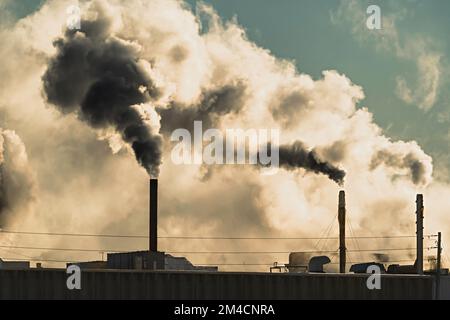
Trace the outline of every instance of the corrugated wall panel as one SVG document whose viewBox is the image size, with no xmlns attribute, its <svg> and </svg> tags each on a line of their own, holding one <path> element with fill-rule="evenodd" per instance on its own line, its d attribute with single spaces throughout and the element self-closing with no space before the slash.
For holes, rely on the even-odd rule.
<svg viewBox="0 0 450 320">
<path fill-rule="evenodd" d="M 186 272 L 118 271 L 97 271 L 87 270 L 82 272 L 82 291 L 69 291 L 66 286 L 67 275 L 64 270 L 35 270 L 18 270 L 12 271 L 0 270 L 0 299 L 212 299 L 216 300 L 245 299 L 432 299 L 434 294 L 434 277 L 428 276 L 406 276 L 382 275 L 382 290 L 368 290 L 366 286 L 366 275 L 304 274 L 213 273 Z M 447 278 L 442 280 L 442 289 L 443 295 L 450 290 L 450 282 Z"/>
</svg>

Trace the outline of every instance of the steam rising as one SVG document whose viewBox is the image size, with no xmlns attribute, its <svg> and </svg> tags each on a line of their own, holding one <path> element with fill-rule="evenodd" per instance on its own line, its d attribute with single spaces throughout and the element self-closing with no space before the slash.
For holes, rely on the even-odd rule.
<svg viewBox="0 0 450 320">
<path fill-rule="evenodd" d="M 129 42 L 112 35 L 112 23 L 100 6 L 100 17 L 92 21 L 86 20 L 81 23 L 82 27 L 80 31 L 67 31 L 64 39 L 58 39 L 55 43 L 58 54 L 50 61 L 47 71 L 43 77 L 44 87 L 49 102 L 59 107 L 62 112 L 77 112 L 80 118 L 95 128 L 107 128 L 111 126 L 120 133 L 123 140 L 131 145 L 138 161 L 152 176 L 158 176 L 161 162 L 161 146 L 162 140 L 145 121 L 144 117 L 136 110 L 136 106 L 148 103 L 152 98 L 157 99 L 161 94 L 150 78 L 150 63 L 140 58 L 140 47 L 135 43 Z M 194 121 L 201 120 L 207 128 L 219 124 L 222 117 L 231 114 L 239 114 L 245 103 L 245 85 L 241 80 L 231 84 L 227 84 L 212 90 L 203 90 L 198 104 L 182 106 L 172 101 L 168 107 L 162 107 L 158 109 L 162 116 L 162 128 L 166 134 L 177 128 L 192 128 Z M 306 151 L 301 143 L 297 142 L 290 147 L 286 145 L 280 149 L 280 166 L 290 170 L 300 167 L 312 172 L 324 174 L 337 183 L 342 184 L 345 173 L 324 161 L 320 160 L 314 151 Z"/>
<path fill-rule="evenodd" d="M 9 221 L 12 215 L 24 209 L 34 200 L 35 184 L 31 170 L 29 167 L 28 160 L 24 145 L 19 137 L 14 131 L 0 129 L 0 227 L 6 225 Z"/>
<path fill-rule="evenodd" d="M 398 149 L 394 150 L 385 149 L 379 151 L 373 156 L 371 164 L 371 171 L 382 165 L 400 170 L 406 170 L 415 185 L 425 185 L 429 183 L 431 179 L 431 169 L 429 165 L 431 159 L 427 156 L 420 155 L 413 149 L 403 151 Z"/>
<path fill-rule="evenodd" d="M 2 221 L 13 219 L 21 230 L 121 234 L 147 234 L 147 178 L 126 151 L 133 151 L 137 159 L 151 175 L 157 175 L 160 167 L 161 233 L 185 235 L 263 237 L 292 236 L 318 237 L 335 217 L 337 187 L 319 175 L 307 174 L 300 180 L 292 171 L 298 168 L 325 175 L 340 184 L 344 177 L 349 209 L 356 235 L 414 234 L 414 199 L 419 187 L 426 199 L 430 235 L 450 223 L 446 209 L 450 206 L 448 181 L 432 181 L 433 161 L 416 142 L 393 141 L 375 122 L 371 111 L 376 105 L 363 106 L 364 89 L 339 71 L 327 70 L 317 79 L 301 72 L 302 65 L 279 59 L 247 38 L 245 30 L 235 20 L 223 21 L 209 5 L 199 5 L 195 14 L 181 2 L 172 0 L 82 1 L 83 20 L 80 31 L 62 31 L 66 24 L 66 9 L 72 0 L 47 0 L 40 10 L 9 27 L 0 29 L 2 39 L 0 69 L 0 126 L 16 129 L 26 144 L 30 162 L 14 160 L 25 149 L 3 134 L 2 167 Z M 212 171 L 207 181 L 199 179 L 202 168 L 197 166 L 177 166 L 171 163 L 168 137 L 173 129 L 182 128 L 191 129 L 194 120 L 202 120 L 205 128 L 230 128 L 281 129 L 280 153 L 282 170 L 272 176 L 264 176 L 247 166 L 221 166 L 220 170 Z M 233 242 L 173 241 L 171 249 L 179 251 L 221 250 L 226 245 L 226 251 L 261 251 L 261 241 Z M 33 167 L 39 183 L 36 197 L 42 201 L 35 203 L 36 218 L 27 225 L 23 224 L 25 212 L 18 203 L 30 203 L 35 195 L 25 192 L 30 183 L 22 179 L 20 192 L 13 187 L 20 177 L 31 177 L 29 166 Z M 128 244 L 108 239 L 91 239 L 86 245 L 127 250 L 145 245 L 137 240 Z M 270 244 L 273 251 L 310 251 L 316 243 L 288 241 Z M 98 259 L 95 255 L 84 254 L 35 252 L 41 257 L 51 259 Z M 287 262 L 288 257 L 268 255 L 243 257 L 243 262 L 256 263 Z M 236 258 L 228 256 L 205 256 L 203 262 L 237 263 Z M 42 246 L 71 247 L 69 240 L 49 237 Z M 397 247 L 388 240 L 383 243 L 360 243 L 361 249 Z M 98 136 L 115 139 L 115 155 Z M 64 116 L 55 115 L 54 108 L 48 108 L 48 102 L 56 106 Z M 389 260 L 404 260 L 396 253 L 389 256 Z M 330 242 L 325 250 L 335 250 L 335 243 Z M 369 253 L 360 259 L 374 259 Z"/>
</svg>

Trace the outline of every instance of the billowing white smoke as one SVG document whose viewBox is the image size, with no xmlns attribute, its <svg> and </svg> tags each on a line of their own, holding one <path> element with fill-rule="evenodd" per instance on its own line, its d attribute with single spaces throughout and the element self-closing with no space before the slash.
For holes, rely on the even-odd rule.
<svg viewBox="0 0 450 320">
<path fill-rule="evenodd" d="M 323 78 L 316 80 L 308 75 L 299 73 L 292 62 L 279 59 L 247 39 L 245 32 L 235 21 L 223 22 L 210 6 L 199 5 L 195 16 L 183 2 L 173 0 L 125 1 L 88 1 L 82 10 L 90 19 L 105 18 L 102 11 L 107 8 L 111 35 L 139 46 L 139 59 L 150 63 L 152 79 L 160 91 L 157 100 L 151 101 L 161 115 L 161 133 L 164 137 L 162 163 L 160 170 L 161 234 L 255 236 L 273 235 L 318 236 L 335 215 L 338 187 L 325 176 L 312 174 L 303 170 L 281 171 L 275 176 L 262 176 L 250 167 L 229 166 L 214 170 L 205 180 L 202 166 L 176 166 L 170 162 L 171 146 L 166 134 L 179 123 L 185 124 L 186 117 L 175 123 L 175 115 L 201 116 L 209 126 L 220 128 L 280 128 L 282 145 L 302 141 L 324 161 L 346 170 L 345 186 L 348 197 L 348 211 L 358 234 L 414 234 L 414 196 L 420 190 L 434 199 L 438 189 L 447 191 L 447 184 L 432 183 L 432 161 L 415 142 L 392 141 L 373 120 L 369 109 L 358 105 L 364 97 L 363 90 L 344 75 L 332 70 L 323 72 Z M 98 134 L 72 117 L 62 117 L 47 106 L 42 96 L 42 76 L 48 68 L 48 63 L 57 53 L 51 42 L 64 36 L 67 4 L 71 2 L 49 0 L 36 14 L 17 23 L 14 28 L 1 31 L 6 43 L 0 50 L 3 56 L 14 56 L 14 63 L 0 63 L 0 71 L 10 76 L 0 80 L 0 107 L 14 126 L 26 135 L 27 147 L 33 150 L 33 164 L 42 180 L 39 197 L 46 200 L 39 208 L 42 219 L 41 228 L 48 228 L 50 216 L 52 228 L 74 232 L 81 231 L 146 234 L 147 204 L 147 180 L 112 132 L 103 132 L 102 137 L 108 137 L 118 155 L 112 156 L 96 138 Z M 269 245 L 259 242 L 229 243 L 213 242 L 163 242 L 161 249 L 182 251 L 217 250 L 306 250 L 314 248 L 314 243 L 273 243 Z M 432 206 L 433 216 L 427 216 L 431 228 L 446 220 L 440 200 Z M 287 261 L 287 256 L 263 256 L 239 257 L 247 262 Z M 191 257 L 195 262 L 236 262 L 236 256 L 213 256 L 203 258 Z M 123 249 L 137 248 L 109 241 L 98 245 Z M 204 105 L 207 100 L 208 116 L 196 113 Z M 370 248 L 379 247 L 379 243 L 360 244 Z M 19 65 L 28 72 L 17 72 L 13 67 Z M 231 90 L 231 94 L 220 95 L 225 89 Z M 335 249 L 336 244 L 330 244 L 328 249 Z M 20 87 L 22 92 L 13 94 Z"/>
<path fill-rule="evenodd" d="M 33 173 L 29 166 L 28 159 L 25 147 L 18 135 L 14 131 L 8 130 L 4 130 L 0 128 L 0 228 L 8 226 L 13 218 L 14 214 L 29 210 L 30 205 L 33 203 L 35 196 L 35 183 Z"/>
</svg>

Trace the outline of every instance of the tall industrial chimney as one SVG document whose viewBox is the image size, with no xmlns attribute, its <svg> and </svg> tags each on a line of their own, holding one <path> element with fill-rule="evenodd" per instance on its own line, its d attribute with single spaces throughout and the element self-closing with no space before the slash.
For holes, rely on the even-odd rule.
<svg viewBox="0 0 450 320">
<path fill-rule="evenodd" d="M 149 248 L 150 252 L 158 252 L 157 243 L 157 231 L 158 227 L 157 223 L 158 209 L 158 179 L 150 179 L 149 188 L 150 195 L 149 200 Z"/>
<path fill-rule="evenodd" d="M 416 262 L 417 274 L 423 274 L 423 231 L 424 227 L 423 226 L 424 212 L 423 195 L 418 193 L 416 200 L 417 209 L 416 210 L 416 239 L 417 243 L 416 247 L 417 251 L 416 258 L 417 258 Z"/>
<path fill-rule="evenodd" d="M 338 214 L 339 228 L 339 238 L 340 244 L 339 242 L 340 266 L 340 273 L 345 273 L 346 271 L 346 256 L 345 233 L 346 210 L 345 194 L 345 191 L 340 191 L 339 196 Z"/>
</svg>

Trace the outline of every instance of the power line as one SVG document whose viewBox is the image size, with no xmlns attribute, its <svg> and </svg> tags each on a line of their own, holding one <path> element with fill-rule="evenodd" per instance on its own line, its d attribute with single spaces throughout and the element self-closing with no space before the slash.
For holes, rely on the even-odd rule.
<svg viewBox="0 0 450 320">
<path fill-rule="evenodd" d="M 268 251 L 190 251 L 192 252 L 176 251 L 178 252 L 167 251 L 168 253 L 175 254 L 221 254 L 226 255 L 231 254 L 229 255 L 236 254 L 245 254 L 249 255 L 256 254 L 289 254 L 294 252 L 292 251 L 277 251 L 279 252 L 273 251 L 274 252 Z M 332 253 L 335 251 L 293 251 L 296 253 L 312 254 L 313 253 Z"/>
<path fill-rule="evenodd" d="M 273 263 L 254 263 L 256 264 L 250 263 L 217 263 L 219 264 L 208 263 L 202 264 L 204 263 L 195 263 L 195 265 L 200 266 L 272 266 L 275 264 Z M 383 264 L 396 263 L 402 263 L 411 262 L 415 260 L 400 260 L 396 261 L 392 261 L 378 262 Z M 337 263 L 329 263 L 326 265 L 339 265 L 338 261 Z M 367 262 L 365 261 L 363 262 L 354 262 L 354 264 L 365 263 Z M 286 264 L 284 265 L 280 265 L 283 266 L 287 266 Z"/>
<path fill-rule="evenodd" d="M 150 238 L 148 236 L 134 235 L 126 235 L 98 234 L 93 234 L 71 233 L 60 233 L 42 232 L 38 232 L 18 231 L 0 230 L 0 233 L 11 234 L 35 235 L 57 236 L 83 237 L 95 237 L 116 238 L 131 238 L 146 239 Z"/>
<path fill-rule="evenodd" d="M 162 239 L 178 239 L 199 240 L 338 240 L 338 237 L 205 237 L 183 236 L 165 236 L 157 238 Z M 408 238 L 414 238 L 417 236 L 359 236 L 357 237 L 346 237 L 346 239 L 387 239 Z"/>
<path fill-rule="evenodd" d="M 327 238 L 328 237 L 337 218 L 337 214 L 338 216 L 337 212 L 336 214 L 332 220 L 330 224 L 324 231 L 324 232 L 321 234 L 325 236 L 325 237 L 321 236 L 323 237 L 319 238 L 317 242 L 314 247 L 317 249 L 320 249 L 320 244 L 323 239 L 324 241 L 326 236 Z"/>
<path fill-rule="evenodd" d="M 9 257 L 4 257 L 1 259 L 5 260 L 14 261 L 22 261 L 26 262 L 31 261 L 42 262 L 61 263 L 81 263 L 85 261 L 82 261 L 64 260 L 43 259 L 34 258 L 32 259 L 17 258 Z"/>
<path fill-rule="evenodd" d="M 170 239 L 193 240 L 337 240 L 339 237 L 224 237 L 214 237 L 192 236 L 160 236 L 159 239 Z M 52 236 L 86 237 L 120 238 L 147 239 L 150 237 L 149 236 L 143 235 L 130 235 L 108 234 L 95 234 L 73 233 L 64 233 L 42 232 L 16 231 L 6 230 L 0 230 L 0 233 L 9 234 L 35 235 Z M 387 239 L 410 238 L 415 238 L 415 235 L 392 235 L 388 236 L 370 236 L 348 237 L 346 239 Z M 432 235 L 428 235 L 424 237 L 432 237 Z"/>
<path fill-rule="evenodd" d="M 131 251 L 129 250 L 101 249 L 94 249 L 72 248 L 58 248 L 42 247 L 20 246 L 0 246 L 0 248 L 11 249 L 34 250 L 62 251 L 81 252 L 112 252 L 123 253 Z M 173 254 L 288 254 L 293 251 L 257 251 L 259 252 L 253 251 L 182 251 L 165 251 Z M 335 251 L 304 251 L 300 253 L 331 253 Z"/>
<path fill-rule="evenodd" d="M 18 255 L 29 259 L 31 258 L 33 258 L 27 255 L 16 253 Z M 9 245 L 12 245 L 12 241 L 8 239 L 5 240 L 7 241 Z M 4 249 L 1 250 L 5 252 L 11 253 L 12 251 Z"/>
<path fill-rule="evenodd" d="M 121 250 L 101 249 L 92 249 L 72 248 L 59 248 L 39 247 L 19 246 L 0 246 L 0 248 L 7 249 L 12 249 L 33 250 L 37 250 L 58 251 L 62 251 L 83 252 L 97 252 L 95 253 L 102 252 L 112 252 L 123 253 L 128 252 L 131 250 L 125 251 L 127 250 Z"/>
<path fill-rule="evenodd" d="M 173 251 L 167 250 L 166 252 L 174 254 L 289 254 L 293 252 L 309 254 L 307 253 L 334 253 L 336 250 L 320 251 L 322 250 L 310 251 L 298 251 L 294 250 L 290 251 Z M 0 246 L 0 248 L 7 249 L 37 250 L 58 251 L 85 252 L 112 252 L 123 253 L 131 251 L 129 250 L 103 249 L 102 248 L 96 249 L 72 248 L 57 248 L 43 247 L 21 246 Z M 378 249 L 373 249 L 351 250 L 346 251 L 348 252 L 364 252 L 387 251 L 401 251 L 414 250 L 417 248 L 382 248 Z M 424 248 L 429 250 L 430 248 Z"/>
<path fill-rule="evenodd" d="M 353 241 L 356 246 L 356 247 L 359 251 L 361 249 L 359 245 L 358 240 L 355 236 L 354 228 L 353 227 L 351 221 L 350 215 L 348 214 L 347 213 L 346 217 L 348 221 L 349 226 L 351 234 L 353 238 Z M 362 259 L 362 255 L 360 251 L 359 256 L 359 258 Z"/>
<path fill-rule="evenodd" d="M 177 252 L 171 251 L 167 251 L 168 253 L 177 254 L 279 254 L 302 253 L 306 254 L 311 253 L 335 253 L 337 250 L 323 251 L 297 251 L 286 251 L 274 252 L 266 251 L 268 252 L 262 251 L 256 251 L 254 252 L 250 251 L 246 252 L 242 251 L 234 251 L 236 252 L 228 251 L 230 252 L 222 251 L 175 251 Z M 416 248 L 383 248 L 379 249 L 372 249 L 350 250 L 346 251 L 352 253 L 359 252 L 366 252 L 389 251 L 405 251 L 416 250 Z M 430 248 L 425 248 L 428 249 Z"/>
<path fill-rule="evenodd" d="M 16 252 L 10 251 L 12 250 L 0 249 L 1 251 L 6 252 L 10 254 L 16 254 L 22 257 L 24 257 L 28 259 L 33 259 L 33 257 L 26 255 L 21 254 Z"/>
<path fill-rule="evenodd" d="M 273 266 L 273 262 L 271 263 L 195 263 L 195 265 L 200 266 Z M 16 258 L 10 257 L 12 258 L 6 257 L 8 258 L 3 258 L 4 260 L 23 261 L 34 261 L 54 263 L 82 263 L 83 261 L 66 260 L 46 259 L 33 259 L 29 260 L 21 258 Z M 383 264 L 394 263 L 402 263 L 411 262 L 415 260 L 398 260 L 396 261 L 388 261 L 378 262 Z M 340 263 L 329 263 L 329 265 L 337 265 Z M 353 262 L 356 263 L 367 263 L 365 262 Z"/>
</svg>

